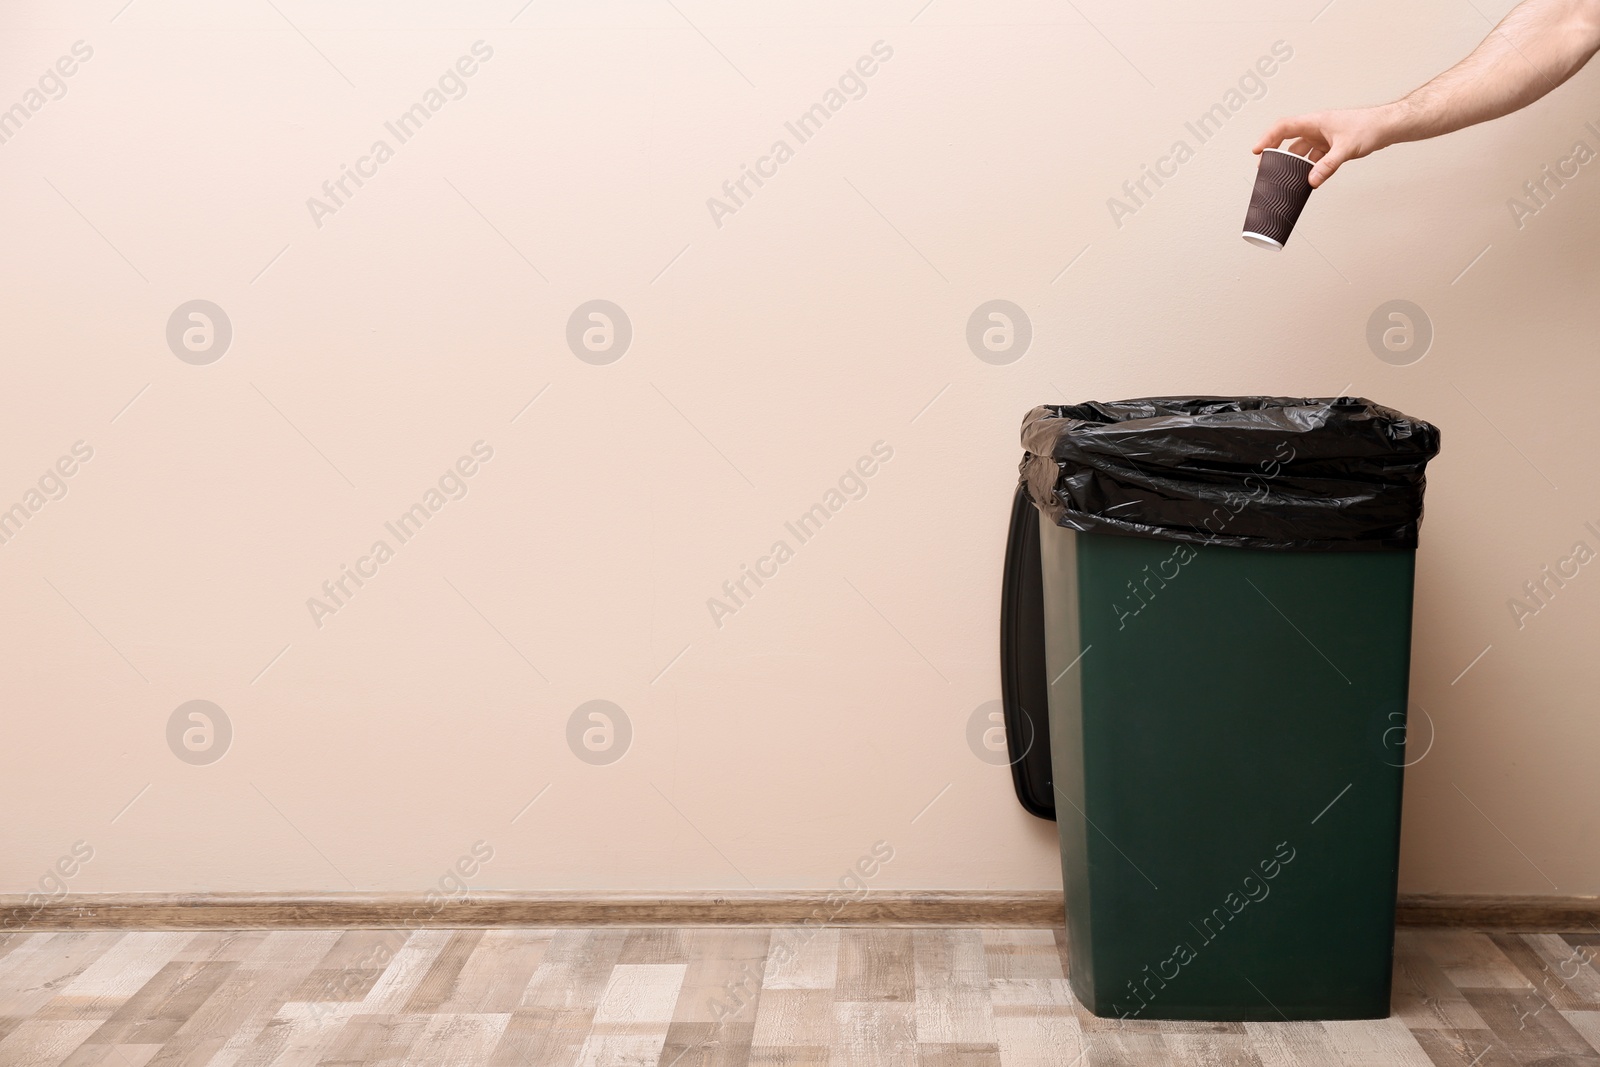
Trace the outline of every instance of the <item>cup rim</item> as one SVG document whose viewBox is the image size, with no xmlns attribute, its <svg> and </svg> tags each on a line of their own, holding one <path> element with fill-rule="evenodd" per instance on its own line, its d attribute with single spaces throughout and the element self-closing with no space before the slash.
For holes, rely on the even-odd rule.
<svg viewBox="0 0 1600 1067">
<path fill-rule="evenodd" d="M 1263 151 L 1278 152 L 1306 162 L 1315 166 L 1315 161 L 1306 156 L 1291 152 L 1286 149 L 1275 147 L 1265 149 Z"/>
</svg>

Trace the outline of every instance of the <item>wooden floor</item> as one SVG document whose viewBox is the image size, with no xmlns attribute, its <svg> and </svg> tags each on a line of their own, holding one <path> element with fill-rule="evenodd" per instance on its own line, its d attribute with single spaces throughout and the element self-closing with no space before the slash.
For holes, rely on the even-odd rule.
<svg viewBox="0 0 1600 1067">
<path fill-rule="evenodd" d="M 1117 1023 L 1088 1016 L 1074 1001 L 1065 982 L 1061 933 L 1039 929 L 719 928 L 21 933 L 0 937 L 0 1066 L 275 1067 L 396 1064 L 489 1065 L 926 1065 L 930 1067 L 1120 1065 L 1330 1067 L 1563 1067 L 1600 1062 L 1600 973 L 1589 963 L 1600 950 L 1600 936 L 1401 929 L 1397 953 L 1394 1017 L 1377 1023 Z"/>
</svg>

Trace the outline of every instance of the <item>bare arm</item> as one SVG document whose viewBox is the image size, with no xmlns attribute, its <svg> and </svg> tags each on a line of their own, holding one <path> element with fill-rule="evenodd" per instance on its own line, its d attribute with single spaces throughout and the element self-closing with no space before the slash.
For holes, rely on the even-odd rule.
<svg viewBox="0 0 1600 1067">
<path fill-rule="evenodd" d="M 1575 74 L 1600 48 L 1600 0 L 1522 0 L 1465 59 L 1396 102 L 1374 107 L 1324 111 L 1278 120 L 1252 149 L 1256 154 L 1289 138 L 1298 139 L 1291 148 L 1318 160 L 1308 180 L 1316 187 L 1344 163 L 1396 143 L 1430 138 L 1509 114 L 1539 99 Z"/>
</svg>

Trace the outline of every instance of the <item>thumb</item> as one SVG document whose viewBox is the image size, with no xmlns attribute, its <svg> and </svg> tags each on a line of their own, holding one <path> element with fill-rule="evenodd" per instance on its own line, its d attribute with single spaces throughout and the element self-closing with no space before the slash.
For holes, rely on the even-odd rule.
<svg viewBox="0 0 1600 1067">
<path fill-rule="evenodd" d="M 1352 153 L 1340 145 L 1336 144 L 1316 162 L 1308 176 L 1308 182 L 1314 188 L 1318 187 L 1329 177 L 1336 172 L 1341 165 L 1352 157 Z"/>
</svg>

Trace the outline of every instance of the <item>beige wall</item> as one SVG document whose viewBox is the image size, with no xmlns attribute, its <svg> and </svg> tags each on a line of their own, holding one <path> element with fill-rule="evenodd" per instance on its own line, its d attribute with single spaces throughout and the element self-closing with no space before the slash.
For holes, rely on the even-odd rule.
<svg viewBox="0 0 1600 1067">
<path fill-rule="evenodd" d="M 1600 150 L 1599 69 L 1516 118 L 1355 164 L 1315 196 L 1288 251 L 1269 255 L 1237 238 L 1255 165 L 1247 147 L 1275 114 L 1395 95 L 1464 54 L 1489 28 L 1471 4 L 1252 0 L 1206 5 L 1143 2 L 645 3 L 272 4 L 97 0 L 6 5 L 0 106 L 16 102 L 79 40 L 93 52 L 0 148 L 7 384 L 0 402 L 0 504 L 18 503 L 77 441 L 93 453 L 0 549 L 0 655 L 5 681 L 3 892 L 27 891 L 80 841 L 69 890 L 425 889 L 477 846 L 472 885 L 499 888 L 824 887 L 884 840 L 880 887 L 1057 887 L 1054 829 L 1019 810 L 1007 774 L 968 747 L 973 711 L 999 696 L 995 646 L 1000 554 L 1023 413 L 1038 402 L 1192 392 L 1366 395 L 1441 425 L 1419 567 L 1413 694 L 1437 733 L 1407 785 L 1403 887 L 1421 892 L 1600 892 L 1593 779 L 1600 579 L 1586 568 L 1519 630 L 1507 600 L 1597 526 L 1595 293 L 1600 164 L 1587 165 L 1520 227 L 1506 201 L 1581 140 Z M 1107 200 L 1159 158 L 1278 41 L 1293 52 L 1147 202 L 1115 223 Z M 1378 360 L 1364 336 L 1369 315 L 1391 298 L 1420 304 L 1436 331 L 1426 358 L 1402 367 Z M 968 349 L 967 317 L 991 298 L 1024 307 L 1034 336 L 1022 359 L 993 366 Z M 579 360 L 565 340 L 569 315 L 594 298 L 625 309 L 632 344 L 607 366 Z M 168 316 L 195 298 L 221 306 L 234 334 L 220 360 L 191 365 L 168 347 Z M 597 698 L 623 708 L 633 735 L 621 760 L 594 766 L 568 748 L 573 711 Z M 214 701 L 232 726 L 224 758 L 193 765 L 169 748 L 168 721 L 188 700 Z M 481 39 L 493 52 L 406 144 L 384 130 Z M 806 144 L 784 129 L 881 40 L 892 53 Z M 385 530 L 479 442 L 493 453 L 407 544 Z M 784 531 L 877 444 L 892 454 L 806 545 Z M 797 550 L 741 609 L 715 623 L 706 602 L 783 537 Z M 782 137 L 794 155 L 719 224 L 706 202 Z M 394 155 L 316 219 L 306 202 L 382 137 Z M 382 538 L 394 553 L 331 614 L 306 604 Z"/>
</svg>

